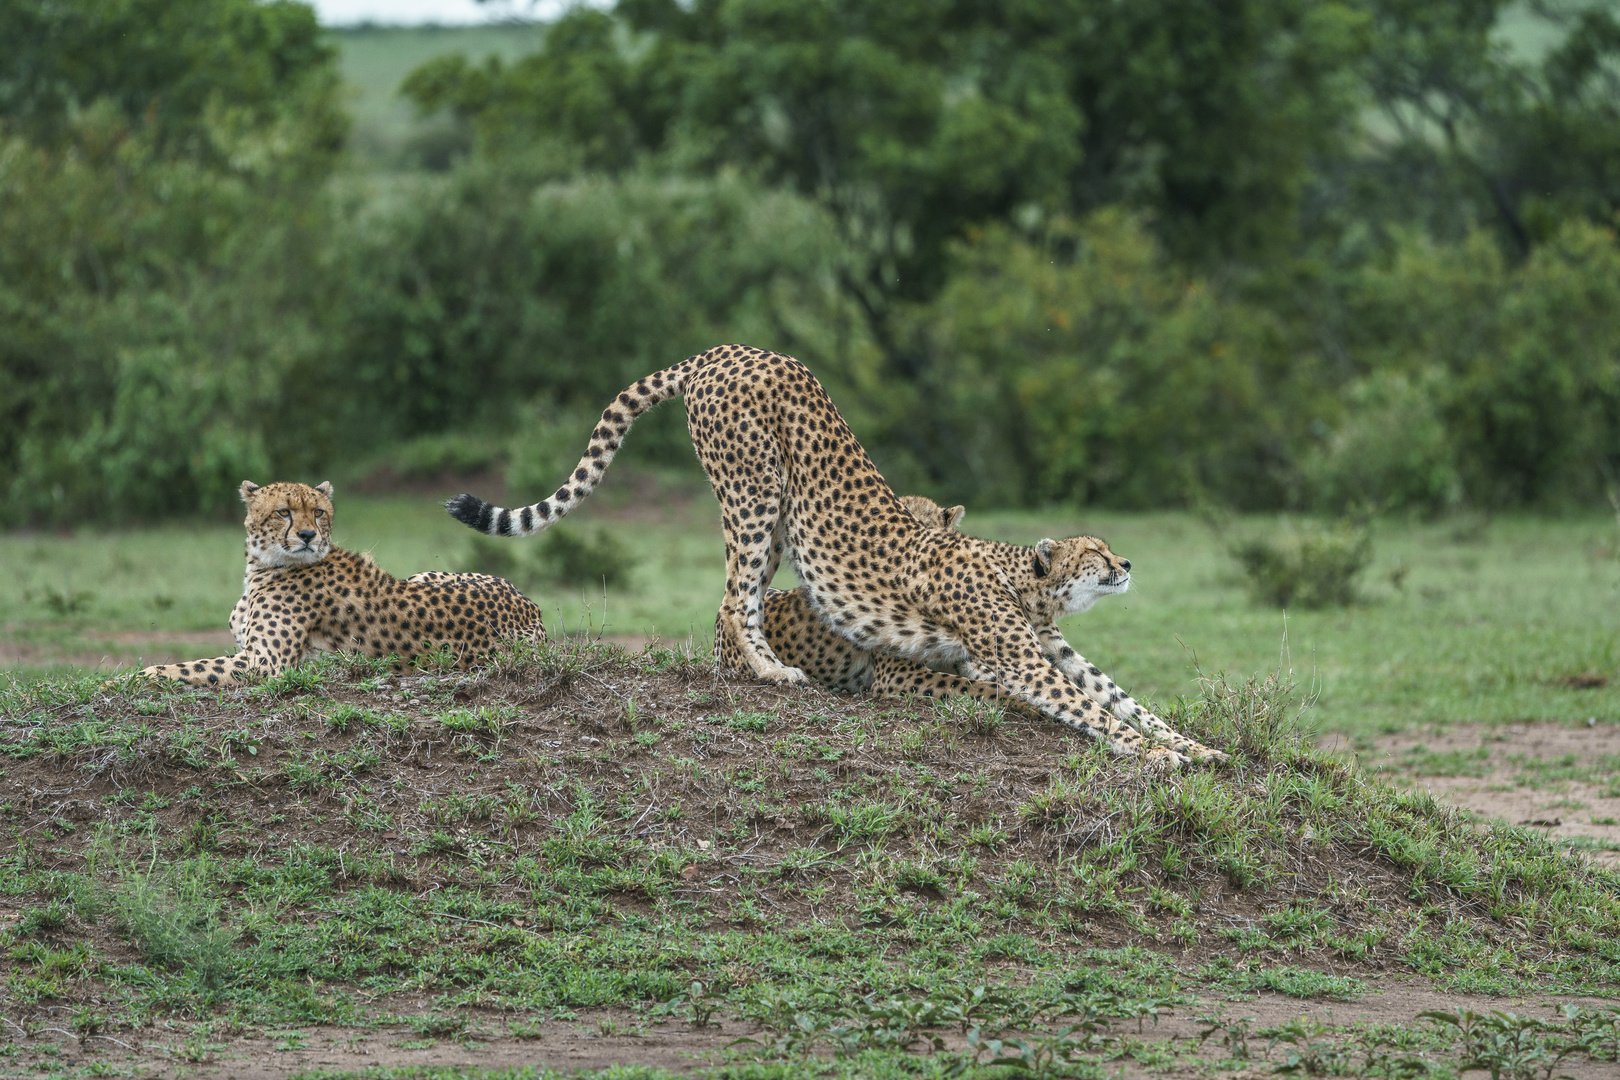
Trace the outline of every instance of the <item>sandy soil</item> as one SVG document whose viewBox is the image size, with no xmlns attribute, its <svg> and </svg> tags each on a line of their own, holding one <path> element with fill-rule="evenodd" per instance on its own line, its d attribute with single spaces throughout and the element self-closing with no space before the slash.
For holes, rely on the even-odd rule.
<svg viewBox="0 0 1620 1080">
<path fill-rule="evenodd" d="M 1524 763 L 1572 758 L 1585 766 L 1605 757 L 1620 759 L 1620 723 L 1602 722 L 1589 727 L 1546 722 L 1494 726 L 1454 726 L 1437 733 L 1392 735 L 1379 740 L 1377 754 L 1363 759 L 1363 764 L 1389 768 L 1391 777 L 1427 790 L 1439 798 L 1485 817 L 1541 829 L 1554 837 L 1590 837 L 1620 845 L 1620 796 L 1620 775 L 1605 782 L 1557 781 L 1538 788 L 1525 783 Z M 1402 754 L 1419 745 L 1435 753 L 1487 750 L 1486 776 L 1434 776 L 1403 769 Z M 1620 866 L 1620 851 L 1588 851 L 1590 858 L 1605 865 Z"/>
<path fill-rule="evenodd" d="M 655 1067 L 686 1074 L 734 1056 L 748 1060 L 747 1046 L 733 1047 L 734 1040 L 765 1035 L 754 1022 L 732 1016 L 702 1030 L 680 1020 L 651 1020 L 624 1009 L 582 1010 L 576 1019 L 538 1023 L 516 1035 L 498 1013 L 474 1019 L 465 1035 L 444 1040 L 425 1036 L 411 1026 L 285 1028 L 246 1037 L 222 1037 L 188 1050 L 184 1036 L 158 1027 L 77 1041 L 49 1031 L 18 1044 L 26 1057 L 61 1068 L 142 1065 L 142 1077 L 238 1078 L 268 1080 L 310 1071 L 343 1071 L 387 1067 L 463 1066 L 490 1069 L 537 1066 L 564 1071 L 600 1069 L 613 1065 Z M 1326 1024 L 1411 1023 L 1425 1010 L 1494 1009 L 1557 1020 L 1556 1006 L 1567 1003 L 1601 1004 L 1592 999 L 1543 997 L 1510 999 L 1439 993 L 1418 982 L 1391 980 L 1358 1002 L 1324 1005 L 1268 993 L 1243 1002 L 1205 1001 L 1168 1012 L 1139 1034 L 1129 1021 L 1116 1027 L 1117 1034 L 1153 1041 L 1185 1042 L 1192 1049 L 1207 1026 L 1198 1018 L 1217 1011 L 1231 1018 L 1251 1018 L 1256 1029 L 1310 1017 Z M 1578 1062 L 1561 1065 L 1560 1071 L 1577 1080 L 1620 1077 L 1620 1065 Z M 1267 1051 L 1265 1038 L 1253 1038 L 1254 1076 L 1270 1075 L 1282 1051 Z M 1127 1060 L 1116 1064 L 1128 1080 L 1155 1075 Z M 428 1002 L 393 1002 L 396 1015 L 408 1015 Z M 1190 1063 L 1169 1075 L 1198 1075 L 1204 1072 Z M 948 1049 L 963 1049 L 960 1036 L 946 1032 Z M 1215 1044 L 1207 1044 L 1205 1058 L 1221 1057 Z"/>
</svg>

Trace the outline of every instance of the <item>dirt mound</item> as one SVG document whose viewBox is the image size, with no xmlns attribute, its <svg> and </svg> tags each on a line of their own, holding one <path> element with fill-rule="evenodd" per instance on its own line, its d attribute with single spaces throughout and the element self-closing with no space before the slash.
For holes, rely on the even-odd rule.
<svg viewBox="0 0 1620 1080">
<path fill-rule="evenodd" d="M 1276 683 L 1210 684 L 1204 698 L 1168 713 L 1178 730 L 1235 753 L 1231 768 L 1169 776 L 1148 771 L 1060 727 L 1004 716 L 979 704 L 865 700 L 726 679 L 704 660 L 653 647 L 634 657 L 616 647 L 565 643 L 506 656 L 481 673 L 392 674 L 372 662 L 330 659 L 244 690 L 214 693 L 84 680 L 37 684 L 0 693 L 0 807 L 12 1023 L 112 1034 L 168 1015 L 210 1025 L 199 1038 L 238 1039 L 244 1026 L 345 1025 L 370 1016 L 461 1032 L 471 1010 L 507 1030 L 587 1009 L 628 1009 L 645 1020 L 717 1012 L 775 1033 L 797 1009 L 840 1009 L 885 995 L 958 995 L 1001 986 L 1009 1025 L 1079 1007 L 1137 1019 L 1204 994 L 1282 993 L 1300 998 L 1352 1000 L 1382 975 L 1424 975 L 1476 993 L 1528 988 L 1607 992 L 1620 965 L 1616 881 L 1522 828 L 1481 826 L 1423 794 L 1393 790 L 1304 745 Z"/>
</svg>

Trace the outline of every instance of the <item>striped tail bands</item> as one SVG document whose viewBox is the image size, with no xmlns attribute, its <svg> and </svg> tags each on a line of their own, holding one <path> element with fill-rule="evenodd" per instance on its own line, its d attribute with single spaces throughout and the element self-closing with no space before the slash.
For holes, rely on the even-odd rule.
<svg viewBox="0 0 1620 1080">
<path fill-rule="evenodd" d="M 474 495 L 462 492 L 444 505 L 453 518 L 486 535 L 520 537 L 543 531 L 590 495 L 605 474 L 634 421 L 653 406 L 684 393 L 690 376 L 711 354 L 705 353 L 640 379 L 624 391 L 604 411 L 585 452 L 571 476 L 551 497 L 518 509 L 501 508 Z"/>
</svg>

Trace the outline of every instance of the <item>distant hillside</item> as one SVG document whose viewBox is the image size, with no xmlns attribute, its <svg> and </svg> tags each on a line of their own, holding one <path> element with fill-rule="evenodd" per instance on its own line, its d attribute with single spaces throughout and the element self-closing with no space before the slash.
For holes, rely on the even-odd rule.
<svg viewBox="0 0 1620 1080">
<path fill-rule="evenodd" d="M 493 54 L 508 60 L 537 48 L 546 29 L 537 23 L 491 26 L 459 27 L 385 27 L 367 26 L 334 29 L 329 32 L 341 51 L 341 68 L 348 87 L 348 106 L 354 117 L 351 145 L 362 164 L 387 171 L 442 164 L 453 147 L 454 134 L 442 118 L 418 119 L 413 106 L 398 95 L 399 86 L 412 69 L 435 57 L 459 52 L 475 62 Z"/>
</svg>

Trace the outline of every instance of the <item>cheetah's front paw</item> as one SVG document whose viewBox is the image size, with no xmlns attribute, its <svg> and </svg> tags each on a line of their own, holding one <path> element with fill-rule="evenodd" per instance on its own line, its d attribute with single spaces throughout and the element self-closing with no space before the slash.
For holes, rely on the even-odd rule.
<svg viewBox="0 0 1620 1080">
<path fill-rule="evenodd" d="M 1165 771 L 1176 771 L 1190 762 L 1187 756 L 1166 747 L 1158 746 L 1147 749 L 1143 757 L 1147 768 Z"/>
<path fill-rule="evenodd" d="M 781 665 L 776 668 L 763 673 L 759 677 L 765 681 L 780 685 L 804 685 L 809 683 L 810 679 L 801 668 Z"/>
</svg>

